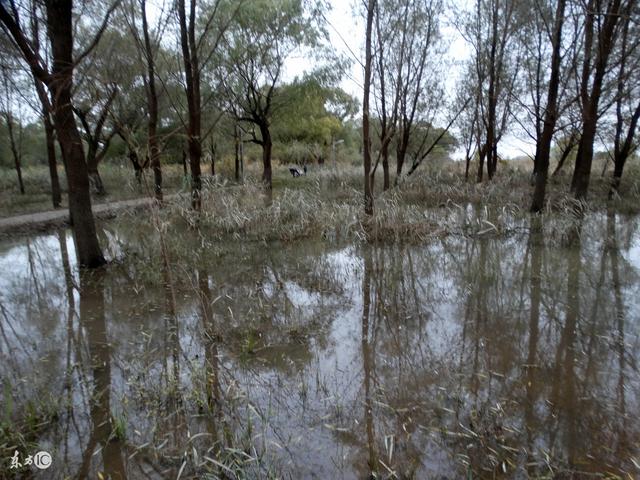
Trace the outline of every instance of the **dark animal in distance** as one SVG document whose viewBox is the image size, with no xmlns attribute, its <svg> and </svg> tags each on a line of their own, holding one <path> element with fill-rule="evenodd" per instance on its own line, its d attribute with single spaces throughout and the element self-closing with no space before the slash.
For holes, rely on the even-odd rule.
<svg viewBox="0 0 640 480">
<path fill-rule="evenodd" d="M 294 177 L 298 177 L 302 174 L 295 168 L 289 168 L 289 170 L 292 176 Z"/>
</svg>

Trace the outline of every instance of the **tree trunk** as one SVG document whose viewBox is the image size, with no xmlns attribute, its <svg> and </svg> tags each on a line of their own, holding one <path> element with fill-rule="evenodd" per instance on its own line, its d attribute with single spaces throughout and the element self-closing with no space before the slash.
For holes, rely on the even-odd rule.
<svg viewBox="0 0 640 480">
<path fill-rule="evenodd" d="M 536 151 L 535 186 L 531 208 L 531 212 L 538 212 L 542 210 L 544 205 L 545 195 L 550 159 L 551 144 L 557 118 L 557 101 L 560 77 L 562 32 L 566 0 L 558 0 L 556 11 L 553 45 L 552 61 L 550 78 L 547 99 L 547 104 L 542 135 L 538 142 Z"/>
<path fill-rule="evenodd" d="M 210 153 L 211 157 L 210 160 L 211 176 L 215 178 L 215 163 L 216 151 L 217 149 L 215 143 L 214 144 L 213 141 L 210 144 Z"/>
<path fill-rule="evenodd" d="M 614 46 L 617 34 L 615 27 L 620 17 L 620 0 L 613 0 L 607 4 L 604 22 L 597 30 L 598 40 L 596 47 L 597 54 L 595 64 L 596 68 L 590 91 L 588 89 L 588 84 L 591 68 L 589 55 L 585 57 L 583 70 L 581 87 L 583 126 L 572 182 L 572 190 L 578 200 L 586 197 L 588 189 L 593 158 L 593 146 L 597 124 L 599 102 L 605 75 L 607 70 L 609 57 Z M 598 14 L 588 11 L 585 29 L 585 45 L 590 47 L 594 30 L 594 17 Z M 593 6 L 593 2 L 589 2 L 588 9 Z"/>
<path fill-rule="evenodd" d="M 595 115 L 588 115 L 583 124 L 583 130 L 578 148 L 575 167 L 573 176 L 571 188 L 577 199 L 581 199 L 585 198 L 588 191 L 591 169 L 593 158 L 593 146 L 595 137 L 597 122 Z"/>
<path fill-rule="evenodd" d="M 188 176 L 187 155 L 187 153 L 185 149 L 183 147 L 182 154 L 182 159 L 183 173 L 185 180 Z"/>
<path fill-rule="evenodd" d="M 200 164 L 202 153 L 200 138 L 201 125 L 200 96 L 200 74 L 195 37 L 195 15 L 196 11 L 195 0 L 190 1 L 189 23 L 187 27 L 185 4 L 185 0 L 178 0 L 178 8 L 180 27 L 180 40 L 185 71 L 187 105 L 188 109 L 188 122 L 187 129 L 189 160 L 191 172 L 192 208 L 197 211 L 201 210 L 201 171 Z"/>
<path fill-rule="evenodd" d="M 261 125 L 259 126 L 262 138 L 263 162 L 263 170 L 262 181 L 267 189 L 270 190 L 272 189 L 272 167 L 271 163 L 272 147 L 272 141 L 268 125 Z"/>
<path fill-rule="evenodd" d="M 97 144 L 90 141 L 89 143 L 87 157 L 87 169 L 89 177 L 90 186 L 94 193 L 99 196 L 104 196 L 106 193 L 98 168 Z"/>
<path fill-rule="evenodd" d="M 389 169 L 388 152 L 388 142 L 383 145 L 382 157 L 383 177 L 383 191 L 387 191 L 390 187 Z"/>
<path fill-rule="evenodd" d="M 158 98 L 155 85 L 155 70 L 154 55 L 150 40 L 146 10 L 146 0 L 142 0 L 141 2 L 144 43 L 146 52 L 145 57 L 147 61 L 147 95 L 148 121 L 147 125 L 148 139 L 148 147 L 150 155 L 150 164 L 154 174 L 154 194 L 157 201 L 161 203 L 163 199 L 162 184 L 162 175 L 160 159 L 160 152 L 157 135 L 158 111 Z"/>
<path fill-rule="evenodd" d="M 364 209 L 366 215 L 373 215 L 373 198 L 370 178 L 371 164 L 371 151 L 370 136 L 369 113 L 369 108 L 372 67 L 372 27 L 375 5 L 375 0 L 368 0 L 367 5 L 367 17 L 365 47 L 365 66 L 364 81 L 363 104 L 363 121 L 362 130 L 363 134 L 364 168 Z"/>
<path fill-rule="evenodd" d="M 481 183 L 483 180 L 483 172 L 486 154 L 486 145 L 483 145 L 479 152 L 479 160 L 477 176 L 477 183 Z"/>
<path fill-rule="evenodd" d="M 190 136 L 188 144 L 191 175 L 192 199 L 192 208 L 197 211 L 201 210 L 201 189 L 202 185 L 201 178 L 201 170 L 200 161 L 202 154 L 199 137 Z"/>
<path fill-rule="evenodd" d="M 61 191 L 57 169 L 57 165 L 55 149 L 54 129 L 49 112 L 49 103 L 44 86 L 41 81 L 36 78 L 34 73 L 34 81 L 37 93 L 41 103 L 43 124 L 44 125 L 48 164 L 51 182 L 52 203 L 54 208 L 59 208 L 61 203 Z"/>
<path fill-rule="evenodd" d="M 399 143 L 396 149 L 396 172 L 395 185 L 398 186 L 401 176 L 403 167 L 406 156 L 406 143 L 404 143 L 403 134 Z"/>
<path fill-rule="evenodd" d="M 130 148 L 128 155 L 134 169 L 135 178 L 139 186 L 142 184 L 142 168 L 139 162 L 137 152 L 136 154 L 135 150 Z"/>
<path fill-rule="evenodd" d="M 10 147 L 14 161 L 14 165 L 17 175 L 18 182 L 20 193 L 24 196 L 25 191 L 22 174 L 21 159 L 21 148 L 17 144 L 15 137 L 14 131 L 14 127 L 12 115 L 8 110 L 5 114 L 5 118 L 9 135 Z"/>
<path fill-rule="evenodd" d="M 570 140 L 570 142 L 562 152 L 561 157 L 559 160 L 558 164 L 552 173 L 552 177 L 557 175 L 563 167 L 567 159 L 577 144 L 572 137 Z"/>
<path fill-rule="evenodd" d="M 83 148 L 82 140 L 76 125 L 73 113 L 71 95 L 73 84 L 73 61 L 72 57 L 73 47 L 72 4 L 71 0 L 59 0 L 46 2 L 48 28 L 48 32 L 51 43 L 53 62 L 51 81 L 49 85 L 53 110 L 53 118 L 67 173 L 69 208 L 79 265 L 83 267 L 93 268 L 105 263 L 98 241 L 91 204 L 88 173 Z"/>
<path fill-rule="evenodd" d="M 61 191 L 57 169 L 57 165 L 54 138 L 54 129 L 46 109 L 43 109 L 43 120 L 45 132 L 47 155 L 48 164 L 51 182 L 52 203 L 54 208 L 59 208 L 61 204 Z"/>
<path fill-rule="evenodd" d="M 236 182 L 240 182 L 240 138 L 237 125 L 234 130 L 235 157 L 235 178 Z"/>
</svg>

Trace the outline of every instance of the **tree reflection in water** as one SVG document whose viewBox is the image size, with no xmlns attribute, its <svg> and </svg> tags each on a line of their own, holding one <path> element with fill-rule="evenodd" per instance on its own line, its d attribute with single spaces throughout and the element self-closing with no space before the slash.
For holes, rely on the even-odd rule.
<svg viewBox="0 0 640 480">
<path fill-rule="evenodd" d="M 64 233 L 0 245 L 0 277 L 1 375 L 13 406 L 9 413 L 13 433 L 3 426 L 3 445 L 17 445 L 26 453 L 34 444 L 55 454 L 50 478 L 124 478 L 266 477 L 274 473 L 295 478 L 433 478 L 507 478 L 552 476 L 569 479 L 602 472 L 634 478 L 638 473 L 640 422 L 636 417 L 640 387 L 637 364 L 640 351 L 637 221 L 608 214 L 575 221 L 570 234 L 549 234 L 535 217 L 523 232 L 503 237 L 448 237 L 423 245 L 334 246 L 315 243 L 263 247 L 259 245 L 180 245 L 188 254 L 160 263 L 157 243 L 142 249 L 140 231 L 115 230 L 109 235 L 121 249 L 136 249 L 126 263 L 115 263 L 91 275 L 79 274 L 70 262 L 72 245 Z"/>
</svg>

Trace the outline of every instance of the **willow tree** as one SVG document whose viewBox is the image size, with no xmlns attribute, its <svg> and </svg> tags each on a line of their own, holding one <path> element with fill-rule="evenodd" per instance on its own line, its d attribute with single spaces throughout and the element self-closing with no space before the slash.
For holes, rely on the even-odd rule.
<svg viewBox="0 0 640 480">
<path fill-rule="evenodd" d="M 552 55 L 550 77 L 547 94 L 547 98 L 542 129 L 537 128 L 538 134 L 536 147 L 535 168 L 535 187 L 531 209 L 534 213 L 542 210 L 544 203 L 552 140 L 558 116 L 558 98 L 560 85 L 562 34 L 565 20 L 566 0 L 558 0 L 556 6 L 554 17 L 552 35 Z"/>
<path fill-rule="evenodd" d="M 513 0 L 476 0 L 473 11 L 467 16 L 459 27 L 464 38 L 472 48 L 471 60 L 475 93 L 473 97 L 478 103 L 479 118 L 481 127 L 480 132 L 478 155 L 479 159 L 477 178 L 478 182 L 482 181 L 485 164 L 489 180 L 493 177 L 497 169 L 498 153 L 498 144 L 506 130 L 511 108 L 519 59 L 516 50 L 515 35 L 519 28 L 517 10 L 521 3 Z"/>
<path fill-rule="evenodd" d="M 621 33 L 619 22 L 624 15 L 629 15 L 632 10 L 636 0 L 613 0 L 606 2 L 595 0 L 589 0 L 583 7 L 584 20 L 583 31 L 583 55 L 580 78 L 579 92 L 582 126 L 571 187 L 577 199 L 586 197 L 589 185 L 598 120 L 602 113 L 600 104 L 605 86 L 605 78 L 610 68 L 611 55 Z"/>
<path fill-rule="evenodd" d="M 233 22 L 225 35 L 219 63 L 220 67 L 218 76 L 225 109 L 247 128 L 251 142 L 261 146 L 263 167 L 262 180 L 268 191 L 272 186 L 272 167 L 271 163 L 273 142 L 271 127 L 273 117 L 279 109 L 278 87 L 281 83 L 286 60 L 298 49 L 319 47 L 322 38 L 326 33 L 323 28 L 324 3 L 316 0 L 253 0 L 243 3 L 238 9 Z"/>
</svg>

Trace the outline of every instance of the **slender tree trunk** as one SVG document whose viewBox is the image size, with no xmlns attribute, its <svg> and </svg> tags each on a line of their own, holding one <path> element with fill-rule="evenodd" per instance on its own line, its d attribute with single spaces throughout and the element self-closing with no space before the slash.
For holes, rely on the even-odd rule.
<svg viewBox="0 0 640 480">
<path fill-rule="evenodd" d="M 479 152 L 479 159 L 477 175 L 476 180 L 477 178 L 477 183 L 481 183 L 483 180 L 483 173 L 486 154 L 486 145 L 483 145 Z"/>
<path fill-rule="evenodd" d="M 235 178 L 236 182 L 240 182 L 240 138 L 237 125 L 234 129 L 234 134 L 235 156 Z"/>
<path fill-rule="evenodd" d="M 544 124 L 541 137 L 538 142 L 536 152 L 536 165 L 535 186 L 531 208 L 531 212 L 538 212 L 542 210 L 544 205 L 546 187 L 550 160 L 551 144 L 556 123 L 557 117 L 557 102 L 560 77 L 562 32 L 564 20 L 564 15 L 566 4 L 566 0 L 558 0 L 556 10 L 551 71 L 547 99 L 547 105 L 545 113 Z"/>
<path fill-rule="evenodd" d="M 571 137 L 570 142 L 562 152 L 561 157 L 559 160 L 558 164 L 552 173 L 552 177 L 557 175 L 561 170 L 566 162 L 566 161 L 573 150 L 576 146 L 578 142 Z"/>
<path fill-rule="evenodd" d="M 628 59 L 627 47 L 631 15 L 626 15 L 623 21 L 623 28 L 621 44 L 620 61 L 616 100 L 616 115 L 617 119 L 616 126 L 614 144 L 614 172 L 608 196 L 610 200 L 618 191 L 625 163 L 632 150 L 633 141 L 638 122 L 640 118 L 640 101 L 637 106 L 630 119 L 626 135 L 624 135 L 625 120 L 623 113 L 623 100 L 629 96 L 625 94 L 626 84 L 629 80 L 626 74 L 626 66 Z M 629 13 L 632 6 L 629 6 Z"/>
<path fill-rule="evenodd" d="M 367 5 L 367 17 L 365 47 L 365 63 L 363 105 L 363 124 L 362 128 L 363 134 L 364 166 L 364 209 L 366 215 L 373 215 L 373 199 L 371 182 L 370 178 L 371 164 L 371 149 L 370 136 L 369 113 L 370 90 L 372 70 L 372 27 L 375 5 L 375 0 L 368 0 Z"/>
<path fill-rule="evenodd" d="M 388 150 L 388 142 L 383 145 L 382 157 L 383 177 L 383 191 L 387 191 L 390 187 L 389 164 L 388 155 L 389 157 Z"/>
<path fill-rule="evenodd" d="M 106 193 L 98 168 L 97 138 L 95 142 L 89 140 L 87 156 L 87 169 L 89 177 L 90 185 L 97 196 L 104 196 Z"/>
<path fill-rule="evenodd" d="M 57 135 L 67 172 L 70 217 L 72 222 L 77 254 L 80 266 L 92 268 L 105 263 L 98 241 L 91 204 L 88 173 L 83 148 L 82 140 L 76 125 L 73 113 L 71 95 L 73 84 L 73 56 L 72 0 L 59 0 L 46 2 L 48 28 L 48 32 L 51 43 L 53 60 L 52 77 L 49 87 L 53 109 L 53 116 Z"/>
<path fill-rule="evenodd" d="M 406 145 L 404 132 L 401 136 L 399 136 L 400 140 L 396 149 L 396 172 L 395 185 L 398 186 L 401 176 L 403 167 L 406 156 Z"/>
<path fill-rule="evenodd" d="M 9 136 L 10 143 L 10 147 L 14 161 L 14 167 L 16 171 L 20 193 L 24 196 L 25 191 L 22 174 L 21 159 L 21 148 L 19 147 L 15 137 L 14 128 L 14 124 L 12 115 L 8 110 L 5 114 L 5 119 Z M 9 108 L 9 105 L 6 106 Z"/>
<path fill-rule="evenodd" d="M 150 155 L 150 163 L 154 176 L 154 191 L 155 197 L 158 202 L 162 202 L 163 198 L 162 185 L 162 173 L 160 159 L 160 150 L 157 135 L 158 111 L 158 99 L 155 82 L 155 69 L 154 54 L 151 43 L 147 19 L 146 6 L 146 0 L 141 0 L 142 19 L 144 42 L 146 53 L 145 57 L 147 62 L 147 97 L 148 119 L 147 127 L 148 137 L 148 148 Z"/>
<path fill-rule="evenodd" d="M 61 191 L 57 168 L 55 146 L 54 129 L 50 115 L 51 109 L 50 103 L 47 97 L 46 88 L 33 69 L 31 69 L 35 88 L 40 102 L 46 141 L 47 157 L 51 183 L 52 204 L 54 208 L 59 208 L 61 204 Z M 36 2 L 32 2 L 31 21 L 32 36 L 34 51 L 40 53 L 40 44 L 39 23 Z"/>
<path fill-rule="evenodd" d="M 137 154 L 134 149 L 130 148 L 128 155 L 134 169 L 134 173 L 136 181 L 140 187 L 142 183 L 142 168 L 139 162 Z"/>
<path fill-rule="evenodd" d="M 183 59 L 185 69 L 186 91 L 188 111 L 188 122 L 187 129 L 189 157 L 191 172 L 192 208 L 197 211 L 201 210 L 201 170 L 200 163 L 202 155 L 200 136 L 201 127 L 200 122 L 201 118 L 200 103 L 200 75 L 195 37 L 195 26 L 196 0 L 190 0 L 189 25 L 187 26 L 185 6 L 185 0 L 178 0 L 178 8 L 180 27 L 180 36 Z"/>
<path fill-rule="evenodd" d="M 182 159 L 183 173 L 185 180 L 188 176 L 187 155 L 187 152 L 183 147 L 182 154 Z"/>
<path fill-rule="evenodd" d="M 210 144 L 210 156 L 211 156 L 210 160 L 211 176 L 215 178 L 215 170 L 216 150 L 217 150 L 216 145 L 212 140 Z"/>
<path fill-rule="evenodd" d="M 36 78 L 34 73 L 34 81 L 37 93 L 41 103 L 43 124 L 44 125 L 48 164 L 51 182 L 51 187 L 52 203 L 54 208 L 59 208 L 61 204 L 61 191 L 57 169 L 57 165 L 55 147 L 54 128 L 51 121 L 49 103 L 47 97 L 45 88 L 41 81 Z"/>
<path fill-rule="evenodd" d="M 43 110 L 43 120 L 45 132 L 47 155 L 48 164 L 51 182 L 52 203 L 54 208 L 59 208 L 61 204 L 61 191 L 58 174 L 54 138 L 54 129 L 49 117 L 49 113 L 45 110 Z"/>
<path fill-rule="evenodd" d="M 583 129 L 578 148 L 575 167 L 573 175 L 571 188 L 575 194 L 576 198 L 581 199 L 585 197 L 587 193 L 590 179 L 591 168 L 593 159 L 593 146 L 595 138 L 597 124 L 596 113 L 591 113 L 586 114 L 583 123 Z"/>
<path fill-rule="evenodd" d="M 272 190 L 272 167 L 271 163 L 272 147 L 272 141 L 270 131 L 268 125 L 259 125 L 262 138 L 263 162 L 263 171 L 262 180 L 265 186 L 268 190 Z"/>
<path fill-rule="evenodd" d="M 614 160 L 614 168 L 613 177 L 609 193 L 609 198 L 612 198 L 614 194 L 618 192 L 623 172 L 626 162 L 631 154 L 633 141 L 639 120 L 640 120 L 640 102 L 636 108 L 632 116 L 628 129 L 625 141 L 623 143 L 620 147 L 616 149 Z"/>
<path fill-rule="evenodd" d="M 578 200 L 586 197 L 588 189 L 593 158 L 593 145 L 595 138 L 598 115 L 598 110 L 604 79 L 607 69 L 609 57 L 614 46 L 617 34 L 616 25 L 619 20 L 621 0 L 613 0 L 607 4 L 603 25 L 598 27 L 597 32 L 598 37 L 595 70 L 590 90 L 588 90 L 588 84 L 591 68 L 589 56 L 585 58 L 581 88 L 581 94 L 583 106 L 583 127 L 572 182 L 572 188 Z M 590 46 L 592 41 L 595 13 L 587 12 L 587 24 L 585 28 L 585 46 Z M 594 2 L 590 1 L 587 9 L 593 6 Z"/>
</svg>

